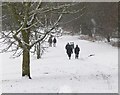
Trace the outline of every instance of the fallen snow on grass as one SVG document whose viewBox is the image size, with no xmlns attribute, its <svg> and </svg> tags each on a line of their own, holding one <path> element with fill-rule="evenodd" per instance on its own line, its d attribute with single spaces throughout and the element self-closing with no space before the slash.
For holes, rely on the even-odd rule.
<svg viewBox="0 0 120 95">
<path fill-rule="evenodd" d="M 52 47 L 48 48 L 44 55 L 43 55 L 41 59 L 37 60 L 35 56 L 31 55 L 31 72 L 32 80 L 30 80 L 26 78 L 21 78 L 21 69 L 22 57 L 21 57 L 14 59 L 10 58 L 10 53 L 8 53 L 0 54 L 2 60 L 0 60 L 2 63 L 2 93 L 117 93 L 118 91 L 118 49 L 109 45 L 105 43 L 99 42 L 92 42 L 83 40 L 79 40 L 77 36 L 63 36 L 59 38 L 58 37 L 58 42 L 56 47 Z M 74 59 L 74 55 L 73 53 L 72 58 L 73 59 L 69 60 L 66 54 L 65 47 L 66 43 L 72 41 L 80 46 L 81 50 L 79 59 Z M 87 57 L 91 54 L 95 56 Z"/>
</svg>

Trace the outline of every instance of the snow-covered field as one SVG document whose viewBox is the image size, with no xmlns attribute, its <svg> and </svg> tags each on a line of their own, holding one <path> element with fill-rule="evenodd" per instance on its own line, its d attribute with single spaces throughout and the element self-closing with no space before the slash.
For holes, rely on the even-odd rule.
<svg viewBox="0 0 120 95">
<path fill-rule="evenodd" d="M 83 40 L 79 40 L 77 36 L 63 36 L 59 38 L 58 39 L 57 47 L 52 47 L 48 48 L 46 52 L 44 54 L 41 59 L 37 60 L 34 55 L 31 58 L 31 72 L 32 80 L 30 80 L 26 78 L 22 78 L 21 75 L 21 65 L 22 59 L 21 57 L 14 59 L 10 58 L 11 53 L 8 53 L 0 54 L 0 61 L 2 64 L 2 93 L 118 93 L 118 49 L 107 44 L 100 42 L 92 42 Z M 70 61 L 68 58 L 65 51 L 65 45 L 71 41 L 72 41 L 80 46 L 81 50 L 79 59 L 74 59 L 74 55 L 73 53 L 72 58 Z M 94 54 L 94 56 L 88 57 L 90 54 Z"/>
</svg>

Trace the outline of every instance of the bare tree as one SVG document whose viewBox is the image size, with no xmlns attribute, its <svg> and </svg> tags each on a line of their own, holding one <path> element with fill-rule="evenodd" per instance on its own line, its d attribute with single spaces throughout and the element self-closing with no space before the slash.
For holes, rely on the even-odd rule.
<svg viewBox="0 0 120 95">
<path fill-rule="evenodd" d="M 1 45 L 6 45 L 2 47 L 1 48 L 1 52 L 14 52 L 14 56 L 16 53 L 19 57 L 22 53 L 23 57 L 22 66 L 22 76 L 28 76 L 30 80 L 31 79 L 30 68 L 30 51 L 36 44 L 37 46 L 39 51 L 39 45 L 42 44 L 40 43 L 46 39 L 46 38 L 56 26 L 58 26 L 63 14 L 71 12 L 67 11 L 68 8 L 75 5 L 74 3 L 70 3 L 56 4 L 54 7 L 52 3 L 51 4 L 43 2 L 39 2 L 35 3 L 36 2 L 6 2 L 2 4 L 2 10 L 3 14 L 2 15 L 3 26 L 3 30 L 4 31 L 0 32 L 0 37 Z M 57 13 L 56 19 L 52 20 L 51 25 L 47 23 L 49 22 L 48 18 L 50 13 Z M 39 31 L 34 31 L 40 27 L 41 27 L 45 28 L 43 32 Z M 74 13 L 78 12 L 76 11 L 72 12 Z M 39 36 L 36 36 L 37 35 Z"/>
</svg>

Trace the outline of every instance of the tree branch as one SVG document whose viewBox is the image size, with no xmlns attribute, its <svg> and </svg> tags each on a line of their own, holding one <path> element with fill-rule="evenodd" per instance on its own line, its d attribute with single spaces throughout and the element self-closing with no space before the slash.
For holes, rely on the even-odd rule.
<svg viewBox="0 0 120 95">
<path fill-rule="evenodd" d="M 43 37 L 39 39 L 31 45 L 30 44 L 30 48 L 31 48 L 36 44 L 41 41 L 44 40 L 45 37 L 57 26 L 58 26 L 58 23 L 62 17 L 63 14 L 60 14 L 59 18 L 58 16 L 58 19 L 54 24 L 52 28 L 48 31 L 47 31 Z M 65 10 L 64 8 L 63 12 Z"/>
<path fill-rule="evenodd" d="M 30 14 L 37 13 L 42 13 L 40 14 L 46 13 L 51 11 L 60 10 L 61 9 L 70 7 L 75 5 L 77 4 L 66 4 L 62 5 L 55 7 L 50 8 L 50 7 L 43 8 L 35 10 L 31 12 L 30 13 Z"/>
</svg>

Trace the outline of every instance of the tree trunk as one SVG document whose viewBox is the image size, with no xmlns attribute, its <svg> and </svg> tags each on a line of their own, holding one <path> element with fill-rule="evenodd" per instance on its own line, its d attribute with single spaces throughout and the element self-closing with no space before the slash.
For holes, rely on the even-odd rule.
<svg viewBox="0 0 120 95">
<path fill-rule="evenodd" d="M 30 72 L 30 54 L 29 50 L 24 49 L 23 52 L 23 57 L 22 70 L 22 76 L 25 77 L 23 76 L 28 76 L 29 78 L 30 79 L 31 79 Z"/>
<path fill-rule="evenodd" d="M 29 45 L 29 37 L 30 33 L 28 29 L 28 31 L 24 31 L 23 29 L 22 34 L 23 41 L 27 44 L 25 45 L 24 43 L 25 48 L 23 48 L 23 57 L 22 70 L 22 74 L 23 78 L 24 76 L 28 76 L 29 78 L 30 79 L 31 79 L 30 72 L 30 49 L 28 45 Z"/>
<path fill-rule="evenodd" d="M 92 31 L 89 31 L 88 34 L 91 38 L 93 38 Z"/>
<path fill-rule="evenodd" d="M 107 35 L 107 41 L 110 42 L 110 37 L 111 36 Z"/>
<path fill-rule="evenodd" d="M 37 45 L 37 59 L 40 59 L 41 58 L 40 51 L 40 41 Z"/>
</svg>

